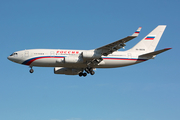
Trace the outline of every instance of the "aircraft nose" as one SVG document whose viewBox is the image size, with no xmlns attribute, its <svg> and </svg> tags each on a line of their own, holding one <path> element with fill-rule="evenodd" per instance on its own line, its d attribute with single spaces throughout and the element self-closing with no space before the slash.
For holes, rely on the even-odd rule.
<svg viewBox="0 0 180 120">
<path fill-rule="evenodd" d="M 11 56 L 8 56 L 7 59 L 14 62 L 14 61 Z"/>
<path fill-rule="evenodd" d="M 8 56 L 7 59 L 13 62 L 16 60 L 11 56 Z"/>
<path fill-rule="evenodd" d="M 7 58 L 9 60 L 11 60 L 9 55 Z"/>
<path fill-rule="evenodd" d="M 21 60 L 17 57 L 19 56 L 13 56 L 11 55 L 7 57 L 7 59 L 13 62 L 17 63 L 21 63 Z"/>
</svg>

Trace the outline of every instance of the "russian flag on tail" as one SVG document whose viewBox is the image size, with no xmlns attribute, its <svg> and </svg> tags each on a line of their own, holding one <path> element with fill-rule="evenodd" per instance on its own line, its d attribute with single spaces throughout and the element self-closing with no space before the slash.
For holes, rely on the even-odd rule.
<svg viewBox="0 0 180 120">
<path fill-rule="evenodd" d="M 144 39 L 147 40 L 154 40 L 155 36 L 153 35 L 149 36 L 148 36 Z"/>
</svg>

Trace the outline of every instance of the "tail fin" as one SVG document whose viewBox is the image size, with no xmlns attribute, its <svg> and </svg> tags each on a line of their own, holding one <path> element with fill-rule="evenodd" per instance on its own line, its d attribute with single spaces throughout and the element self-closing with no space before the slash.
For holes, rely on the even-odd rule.
<svg viewBox="0 0 180 120">
<path fill-rule="evenodd" d="M 160 25 L 158 26 L 151 32 L 138 43 L 132 48 L 129 50 L 127 51 L 132 52 L 147 53 L 152 52 L 154 51 L 164 31 L 166 27 L 166 25 Z"/>
</svg>

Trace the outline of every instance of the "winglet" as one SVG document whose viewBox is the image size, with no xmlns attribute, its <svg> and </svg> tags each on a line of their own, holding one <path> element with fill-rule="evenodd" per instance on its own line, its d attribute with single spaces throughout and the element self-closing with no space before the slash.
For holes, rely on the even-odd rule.
<svg viewBox="0 0 180 120">
<path fill-rule="evenodd" d="M 137 37 L 139 34 L 142 28 L 143 27 L 139 27 L 132 35 L 132 36 Z"/>
</svg>

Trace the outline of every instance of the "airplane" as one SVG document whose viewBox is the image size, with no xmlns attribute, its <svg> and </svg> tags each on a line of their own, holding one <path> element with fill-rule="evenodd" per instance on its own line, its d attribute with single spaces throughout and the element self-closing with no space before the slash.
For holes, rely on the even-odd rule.
<svg viewBox="0 0 180 120">
<path fill-rule="evenodd" d="M 33 49 L 23 50 L 15 52 L 9 56 L 8 57 L 9 60 L 20 64 L 26 65 L 30 67 L 30 73 L 32 73 L 35 71 L 31 68 L 35 66 L 40 67 L 54 67 L 54 73 L 56 74 L 75 75 L 84 76 L 84 78 L 88 74 L 94 75 L 95 74 L 94 70 L 97 68 L 111 68 L 122 67 L 131 65 L 139 63 L 155 58 L 155 56 L 161 53 L 171 49 L 172 48 L 167 48 L 156 51 L 155 50 L 156 47 L 166 27 L 166 25 L 159 25 L 153 30 L 138 43 L 135 46 L 128 50 L 124 51 L 117 51 L 120 49 L 125 47 L 126 45 L 125 43 L 135 38 L 139 35 L 141 28 L 140 26 L 132 35 L 98 48 L 90 50 L 79 50 L 57 49 Z"/>
</svg>

